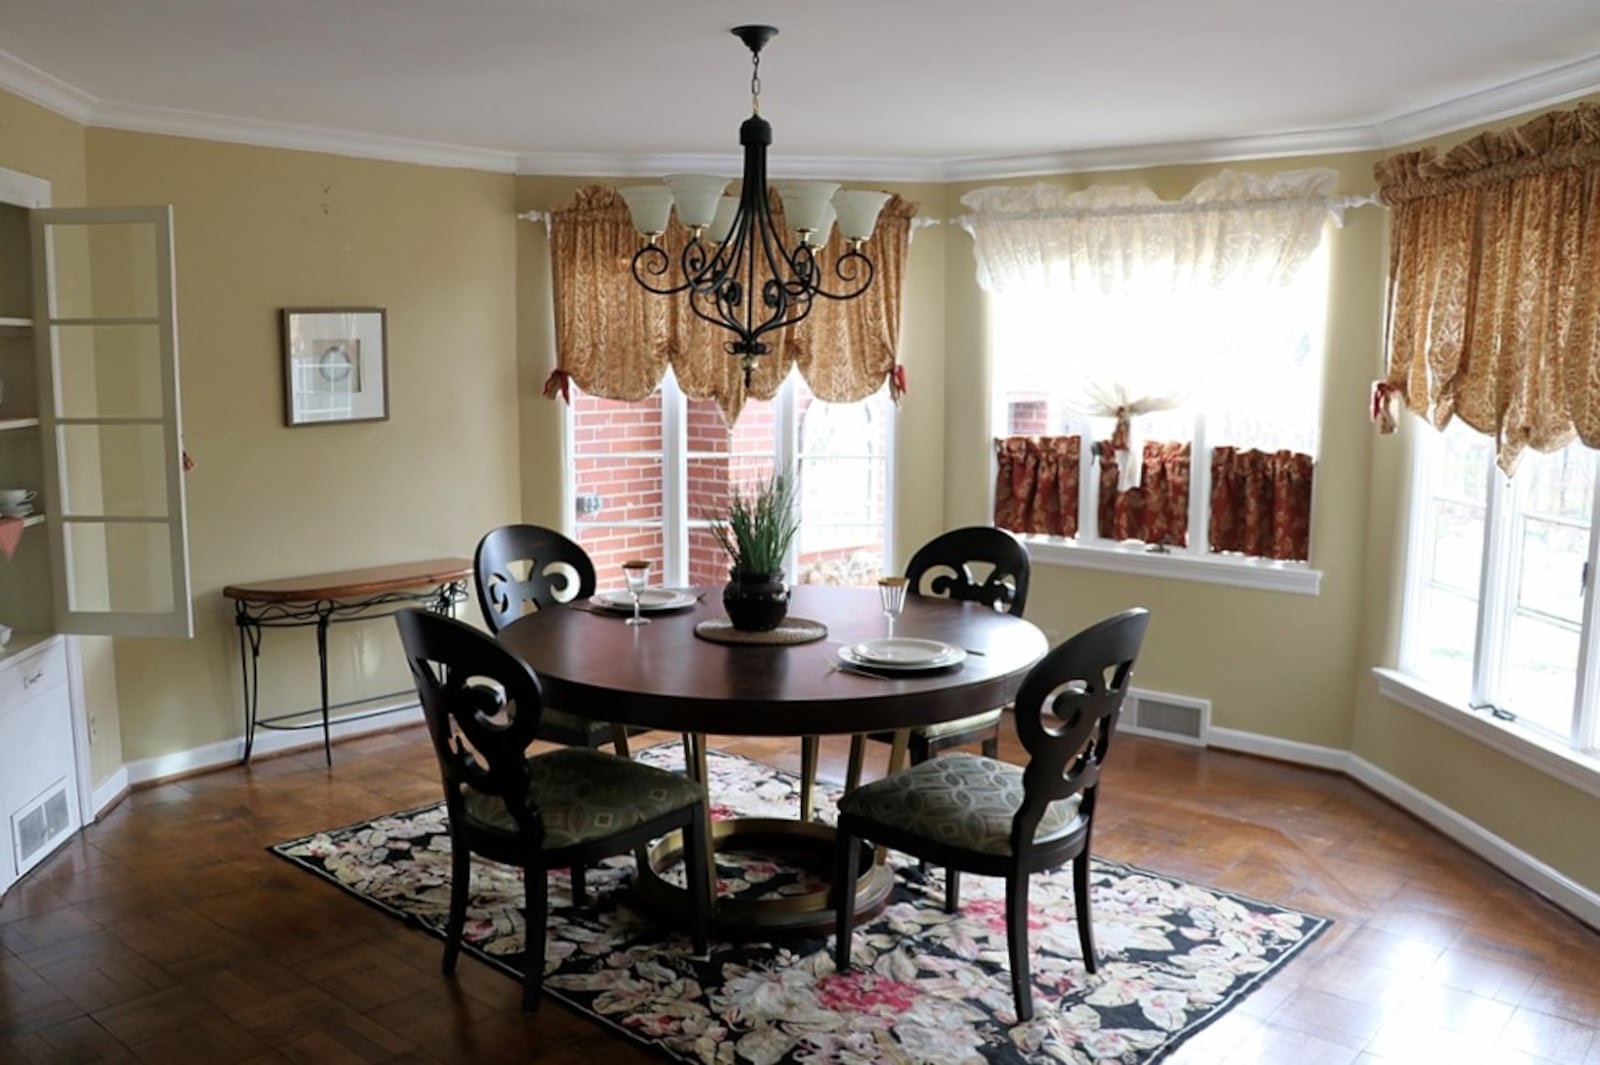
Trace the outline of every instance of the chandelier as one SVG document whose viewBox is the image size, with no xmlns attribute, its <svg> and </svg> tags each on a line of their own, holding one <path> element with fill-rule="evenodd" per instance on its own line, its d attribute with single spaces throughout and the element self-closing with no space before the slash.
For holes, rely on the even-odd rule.
<svg viewBox="0 0 1600 1065">
<path fill-rule="evenodd" d="M 769 25 L 747 25 L 732 29 L 752 55 L 752 115 L 740 125 L 740 143 L 744 150 L 743 175 L 738 197 L 725 195 L 730 179 L 712 175 L 682 174 L 665 176 L 665 184 L 619 188 L 635 226 L 646 241 L 630 262 L 635 280 L 648 291 L 666 296 L 687 292 L 691 309 L 698 317 L 733 333 L 724 350 L 739 358 L 747 388 L 759 358 L 770 351 L 765 335 L 806 319 L 816 297 L 842 301 L 858 297 L 871 287 L 876 267 L 861 250 L 889 193 L 842 189 L 838 183 L 818 181 L 780 181 L 773 184 L 780 197 L 786 222 L 794 232 L 792 246 L 780 233 L 770 210 L 766 156 L 772 138 L 770 124 L 760 116 L 760 51 L 779 30 Z M 690 237 L 675 260 L 661 244 L 673 206 Z M 847 246 L 832 263 L 831 279 L 819 258 L 836 221 Z"/>
</svg>

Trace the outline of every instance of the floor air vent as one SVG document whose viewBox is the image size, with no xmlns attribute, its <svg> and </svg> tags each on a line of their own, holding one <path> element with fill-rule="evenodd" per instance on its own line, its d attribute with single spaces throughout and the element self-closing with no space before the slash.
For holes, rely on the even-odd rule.
<svg viewBox="0 0 1600 1065">
<path fill-rule="evenodd" d="M 1118 731 L 1205 747 L 1209 725 L 1211 706 L 1210 701 L 1132 688 L 1125 699 Z"/>
</svg>

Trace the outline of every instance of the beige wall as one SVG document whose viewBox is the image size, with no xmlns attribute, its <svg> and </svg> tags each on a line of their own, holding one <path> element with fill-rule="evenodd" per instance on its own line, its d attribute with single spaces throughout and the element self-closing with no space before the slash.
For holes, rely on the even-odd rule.
<svg viewBox="0 0 1600 1065">
<path fill-rule="evenodd" d="M 223 585 L 415 559 L 470 555 L 483 530 L 517 517 L 519 468 L 514 345 L 516 254 L 512 177 L 92 129 L 87 136 L 91 201 L 97 205 L 167 203 L 174 205 L 182 400 L 186 447 L 198 465 L 186 480 L 196 636 L 192 641 L 118 640 L 116 647 L 124 752 L 130 762 L 233 739 L 243 731 L 236 631 Z M 383 423 L 284 428 L 279 308 L 378 305 L 388 311 L 389 420 Z M 335 699 L 407 685 L 390 620 L 334 628 L 330 654 Z M 315 662 L 309 630 L 268 632 L 263 645 L 265 713 L 315 702 Z"/>
</svg>

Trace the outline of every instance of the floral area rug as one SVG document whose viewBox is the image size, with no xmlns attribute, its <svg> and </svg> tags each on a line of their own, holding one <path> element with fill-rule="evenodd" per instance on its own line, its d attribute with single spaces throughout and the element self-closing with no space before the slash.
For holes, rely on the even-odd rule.
<svg viewBox="0 0 1600 1065">
<path fill-rule="evenodd" d="M 634 859 L 622 856 L 589 871 L 590 906 L 573 908 L 565 871 L 551 873 L 545 992 L 564 1004 L 679 1061 L 713 1063 L 979 1062 L 1157 1062 L 1252 991 L 1329 926 L 1325 919 L 1113 862 L 1096 859 L 1090 886 L 1101 972 L 1090 976 L 1081 963 L 1069 867 L 1031 879 L 1029 921 L 1035 1020 L 1016 1025 L 1009 978 L 1001 880 L 964 875 L 960 914 L 943 913 L 943 872 L 919 873 L 915 860 L 891 854 L 897 884 L 886 910 L 856 930 L 851 973 L 835 972 L 830 937 L 735 943 L 713 940 L 709 957 L 693 957 L 687 935 L 663 929 L 631 899 Z M 442 803 L 274 845 L 270 850 L 442 939 L 448 911 L 450 846 Z M 464 950 L 520 979 L 523 920 L 520 871 L 476 858 Z M 793 775 L 735 756 L 712 752 L 709 765 L 715 816 L 795 816 L 799 782 Z M 816 885 L 810 874 L 756 854 L 719 855 L 720 892 L 748 897 L 804 891 Z M 671 743 L 636 756 L 667 768 L 681 768 L 681 747 Z M 819 816 L 831 821 L 837 791 L 823 788 Z"/>
</svg>

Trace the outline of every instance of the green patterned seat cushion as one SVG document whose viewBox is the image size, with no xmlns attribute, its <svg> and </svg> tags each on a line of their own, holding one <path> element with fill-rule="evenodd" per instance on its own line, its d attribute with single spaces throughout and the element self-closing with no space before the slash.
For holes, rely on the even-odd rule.
<svg viewBox="0 0 1600 1065">
<path fill-rule="evenodd" d="M 861 787 L 841 798 L 839 811 L 930 840 L 984 854 L 1009 855 L 1012 820 L 1024 797 L 1023 772 L 1019 767 L 973 754 L 957 753 L 927 760 L 892 776 Z M 1063 836 L 1077 826 L 1080 795 L 1050 803 L 1033 838 L 1040 842 Z"/>
<path fill-rule="evenodd" d="M 693 804 L 701 799 L 700 787 L 684 776 L 588 748 L 564 748 L 527 759 L 531 775 L 529 797 L 543 815 L 546 848 L 557 848 L 595 840 L 627 831 L 664 814 Z M 516 836 L 518 828 L 504 802 L 497 797 L 469 790 L 465 798 L 466 817 L 477 827 Z"/>
</svg>

